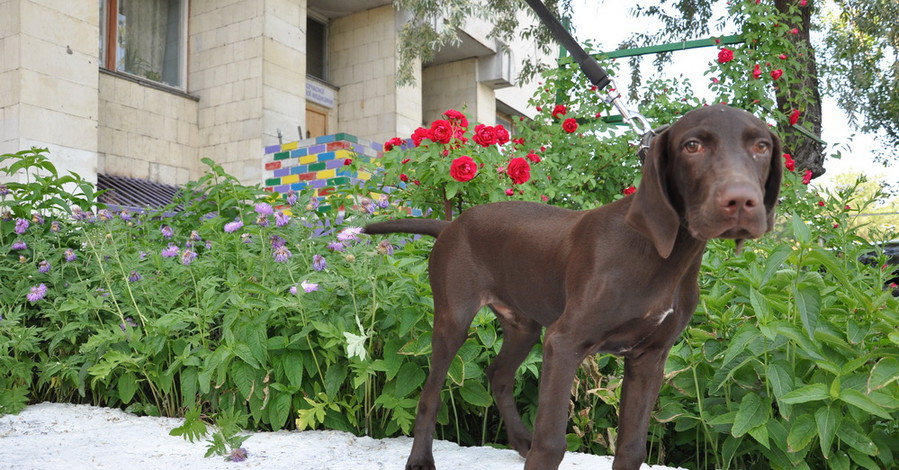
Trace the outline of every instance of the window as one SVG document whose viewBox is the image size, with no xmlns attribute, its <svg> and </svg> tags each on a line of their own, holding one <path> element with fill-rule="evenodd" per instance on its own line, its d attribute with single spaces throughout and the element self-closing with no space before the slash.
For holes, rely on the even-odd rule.
<svg viewBox="0 0 899 470">
<path fill-rule="evenodd" d="M 186 0 L 101 0 L 101 32 L 100 43 L 102 64 L 104 68 L 130 74 L 178 88 L 184 88 L 186 29 Z"/>
<path fill-rule="evenodd" d="M 307 74 L 322 80 L 326 80 L 326 26 L 325 24 L 307 16 L 307 29 L 306 34 L 307 56 Z"/>
</svg>

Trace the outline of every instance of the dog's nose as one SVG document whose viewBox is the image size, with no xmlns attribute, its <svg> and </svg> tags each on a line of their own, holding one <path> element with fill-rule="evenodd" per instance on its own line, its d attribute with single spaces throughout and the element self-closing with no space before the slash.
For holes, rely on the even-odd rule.
<svg viewBox="0 0 899 470">
<path fill-rule="evenodd" d="M 759 204 L 760 196 L 757 190 L 749 185 L 745 184 L 735 184 L 724 187 L 718 194 L 718 203 L 720 208 L 728 215 L 736 215 L 743 211 L 752 212 Z"/>
</svg>

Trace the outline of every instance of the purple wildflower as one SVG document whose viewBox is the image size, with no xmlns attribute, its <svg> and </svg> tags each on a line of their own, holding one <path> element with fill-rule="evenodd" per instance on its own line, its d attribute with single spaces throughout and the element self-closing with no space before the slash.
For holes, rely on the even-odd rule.
<svg viewBox="0 0 899 470">
<path fill-rule="evenodd" d="M 205 247 L 207 250 L 211 250 L 212 248 L 212 243 L 210 241 L 206 241 L 205 243 Z"/>
<path fill-rule="evenodd" d="M 377 202 L 378 207 L 383 209 L 388 208 L 390 204 L 388 196 L 386 194 L 382 194 L 379 198 L 378 203 Z"/>
<path fill-rule="evenodd" d="M 315 283 L 312 283 L 304 280 L 301 284 L 301 286 L 306 293 L 308 293 L 316 291 L 319 289 L 319 284 Z"/>
<path fill-rule="evenodd" d="M 312 268 L 318 271 L 322 271 L 327 267 L 327 263 L 324 257 L 318 254 L 313 256 Z"/>
<path fill-rule="evenodd" d="M 29 228 L 30 224 L 28 220 L 23 218 L 17 218 L 15 223 L 15 227 L 14 231 L 18 234 L 24 234 L 27 229 Z"/>
<path fill-rule="evenodd" d="M 202 241 L 202 238 L 196 230 L 192 230 L 190 234 L 189 239 L 190 241 L 195 242 Z"/>
<path fill-rule="evenodd" d="M 253 239 L 252 238 L 252 234 L 248 233 L 245 233 L 241 234 L 241 239 L 243 243 L 248 244 L 252 243 Z"/>
<path fill-rule="evenodd" d="M 236 221 L 225 224 L 224 229 L 224 231 L 228 233 L 232 233 L 238 230 L 243 227 L 244 223 L 240 220 L 236 220 Z"/>
<path fill-rule="evenodd" d="M 393 245 L 387 240 L 384 240 L 379 243 L 378 248 L 377 248 L 379 253 L 387 255 L 392 255 L 394 251 Z"/>
<path fill-rule="evenodd" d="M 263 202 L 264 203 L 259 203 L 255 205 L 255 212 L 261 216 L 268 216 L 273 214 L 273 209 L 271 205 Z"/>
<path fill-rule="evenodd" d="M 59 233 L 62 229 L 62 227 L 59 221 L 54 220 L 51 223 L 50 231 L 54 233 Z"/>
<path fill-rule="evenodd" d="M 21 240 L 16 240 L 11 246 L 11 250 L 27 250 L 27 243 Z"/>
<path fill-rule="evenodd" d="M 41 214 L 37 213 L 33 213 L 32 216 L 32 222 L 38 225 L 43 225 L 45 221 L 43 216 Z"/>
<path fill-rule="evenodd" d="M 271 247 L 274 249 L 281 247 L 286 245 L 286 241 L 285 239 L 281 237 L 276 235 L 272 235 L 270 238 Z"/>
<path fill-rule="evenodd" d="M 193 251 L 188 249 L 181 252 L 181 263 L 184 265 L 189 265 L 197 258 L 197 254 Z"/>
<path fill-rule="evenodd" d="M 139 272 L 135 271 L 132 271 L 128 277 L 128 281 L 132 283 L 139 281 L 143 278 L 142 277 Z"/>
<path fill-rule="evenodd" d="M 365 212 L 372 214 L 376 211 L 377 207 L 371 199 L 367 198 L 362 198 L 360 201 L 360 205 Z"/>
<path fill-rule="evenodd" d="M 127 222 L 132 220 L 132 213 L 126 210 L 122 210 L 119 214 L 119 218 L 122 220 Z"/>
<path fill-rule="evenodd" d="M 9 194 L 11 193 L 6 185 L 0 185 L 0 196 L 5 196 Z"/>
<path fill-rule="evenodd" d="M 77 255 L 75 254 L 74 250 L 70 249 L 66 249 L 64 253 L 64 260 L 67 262 L 72 262 L 76 260 L 77 259 Z"/>
<path fill-rule="evenodd" d="M 173 237 L 173 230 L 170 226 L 166 225 L 163 225 L 160 229 L 161 232 L 163 237 L 167 239 Z"/>
<path fill-rule="evenodd" d="M 105 209 L 101 209 L 98 213 L 98 218 L 102 221 L 108 221 L 113 219 L 114 215 L 109 210 Z"/>
<path fill-rule="evenodd" d="M 273 253 L 274 261 L 277 262 L 286 262 L 292 255 L 290 251 L 289 251 L 287 247 L 282 245 L 274 249 Z"/>
<path fill-rule="evenodd" d="M 126 317 L 123 323 L 119 325 L 122 332 L 126 332 L 128 326 L 133 327 L 131 328 L 137 327 L 137 323 L 130 317 Z"/>
<path fill-rule="evenodd" d="M 348 227 L 340 232 L 337 236 L 339 241 L 344 242 L 351 240 L 358 240 L 359 236 L 362 232 L 362 227 Z"/>
<path fill-rule="evenodd" d="M 333 251 L 341 252 L 345 251 L 345 247 L 343 243 L 339 242 L 334 242 L 327 245 L 327 248 Z"/>
<path fill-rule="evenodd" d="M 288 204 L 292 206 L 292 205 L 296 204 L 297 200 L 297 195 L 295 191 L 293 190 L 288 190 L 286 200 Z"/>
<path fill-rule="evenodd" d="M 229 455 L 225 457 L 225 460 L 233 462 L 240 462 L 244 461 L 248 458 L 249 454 L 244 448 L 236 448 L 238 449 L 233 449 Z"/>
<path fill-rule="evenodd" d="M 256 220 L 256 224 L 261 227 L 268 227 L 269 225 L 269 220 L 267 216 L 265 215 L 259 215 Z"/>
<path fill-rule="evenodd" d="M 86 219 L 88 216 L 80 207 L 76 206 L 72 209 L 72 216 L 74 220 L 78 221 Z"/>
<path fill-rule="evenodd" d="M 48 273 L 52 267 L 48 261 L 44 260 L 39 263 L 38 267 L 38 271 L 41 273 Z"/>
<path fill-rule="evenodd" d="M 275 216 L 276 227 L 282 227 L 288 224 L 290 220 L 290 217 L 282 211 L 276 211 Z"/>
<path fill-rule="evenodd" d="M 290 294 L 295 295 L 297 295 L 298 291 L 296 286 L 291 286 L 288 290 Z"/>
<path fill-rule="evenodd" d="M 7 221 L 12 220 L 12 214 L 10 211 L 4 210 L 0 212 L 0 220 Z"/>
<path fill-rule="evenodd" d="M 168 246 L 161 251 L 161 256 L 165 258 L 169 258 L 177 256 L 180 252 L 180 250 L 177 246 L 172 243 L 169 243 Z"/>
<path fill-rule="evenodd" d="M 37 286 L 31 287 L 30 293 L 25 296 L 27 300 L 33 303 L 44 298 L 47 291 L 47 288 L 45 284 L 42 283 Z"/>
<path fill-rule="evenodd" d="M 147 256 L 147 254 L 145 251 L 141 251 L 139 254 L 139 259 L 141 260 L 145 260 Z"/>
</svg>

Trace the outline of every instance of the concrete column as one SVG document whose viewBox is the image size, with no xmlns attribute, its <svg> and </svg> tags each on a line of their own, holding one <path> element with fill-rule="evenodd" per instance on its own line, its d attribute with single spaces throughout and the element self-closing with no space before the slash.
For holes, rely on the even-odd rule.
<svg viewBox="0 0 899 470">
<path fill-rule="evenodd" d="M 97 135 L 99 47 L 99 8 L 96 2 L 75 2 L 23 0 L 0 0 L 0 118 L 0 152 L 9 153 L 33 147 L 50 148 L 50 157 L 60 172 L 73 171 L 90 181 L 96 182 L 98 140 Z"/>
</svg>

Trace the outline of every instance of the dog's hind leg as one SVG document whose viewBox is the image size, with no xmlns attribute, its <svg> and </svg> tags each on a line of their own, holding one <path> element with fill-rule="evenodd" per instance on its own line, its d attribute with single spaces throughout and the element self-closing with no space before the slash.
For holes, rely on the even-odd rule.
<svg viewBox="0 0 899 470">
<path fill-rule="evenodd" d="M 530 319 L 510 320 L 497 313 L 503 332 L 503 343 L 500 351 L 487 370 L 487 375 L 497 407 L 504 420 L 510 446 L 523 456 L 526 456 L 531 444 L 531 434 L 522 422 L 521 417 L 517 409 L 513 393 L 515 375 L 517 370 L 539 338 L 542 326 Z"/>
<path fill-rule="evenodd" d="M 457 297 L 451 302 L 446 301 L 447 296 L 438 294 L 435 287 L 435 302 L 431 365 L 428 376 L 421 392 L 415 421 L 413 446 L 406 465 L 406 470 L 435 470 L 435 465 L 432 450 L 432 443 L 434 436 L 436 416 L 440 405 L 440 393 L 445 383 L 447 373 L 456 354 L 466 340 L 471 322 L 480 307 L 479 301 L 473 298 L 467 299 Z"/>
</svg>

